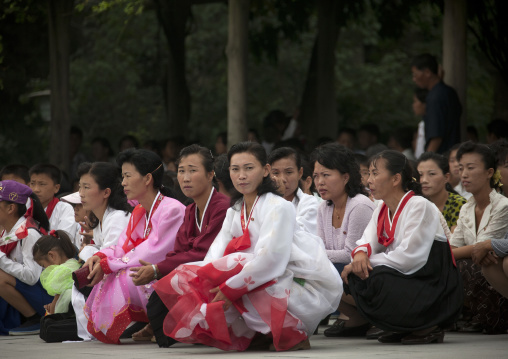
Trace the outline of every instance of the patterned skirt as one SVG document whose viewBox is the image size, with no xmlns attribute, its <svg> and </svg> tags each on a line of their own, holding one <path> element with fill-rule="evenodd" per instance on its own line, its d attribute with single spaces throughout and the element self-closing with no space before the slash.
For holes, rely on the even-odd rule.
<svg viewBox="0 0 508 359">
<path fill-rule="evenodd" d="M 482 274 L 481 267 L 473 263 L 472 259 L 463 259 L 456 261 L 462 277 L 464 298 L 464 305 L 472 314 L 472 322 L 479 323 L 484 331 L 488 334 L 500 334 L 505 333 L 508 329 L 508 299 L 504 297 L 491 286 Z"/>
</svg>

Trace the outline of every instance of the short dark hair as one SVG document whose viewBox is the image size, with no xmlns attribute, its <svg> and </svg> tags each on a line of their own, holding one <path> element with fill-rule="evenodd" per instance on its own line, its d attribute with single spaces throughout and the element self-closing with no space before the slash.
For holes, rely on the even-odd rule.
<svg viewBox="0 0 508 359">
<path fill-rule="evenodd" d="M 0 179 L 5 175 L 13 175 L 17 177 L 21 178 L 27 183 L 31 182 L 30 181 L 29 169 L 27 166 L 20 164 L 12 164 L 4 166 L 0 172 Z"/>
<path fill-rule="evenodd" d="M 497 138 L 508 138 L 508 122 L 502 119 L 497 118 L 493 120 L 487 124 L 487 130 L 489 134 L 495 134 Z"/>
<path fill-rule="evenodd" d="M 107 201 L 107 206 L 117 210 L 123 210 L 127 216 L 132 211 L 132 207 L 128 204 L 126 196 L 121 183 L 121 172 L 119 166 L 106 162 L 95 162 L 93 163 L 85 162 L 80 164 L 77 170 L 77 177 L 80 178 L 85 174 L 89 174 L 97 184 L 100 190 L 110 189 L 111 193 Z M 93 212 L 90 215 L 91 228 L 95 228 L 100 222 Z"/>
<path fill-rule="evenodd" d="M 302 166 L 302 161 L 301 156 L 297 150 L 293 148 L 289 147 L 281 147 L 272 151 L 268 157 L 268 162 L 271 166 L 275 162 L 281 159 L 286 158 L 292 158 L 295 162 L 296 167 L 298 172 Z M 298 195 L 297 194 L 299 186 L 296 189 L 294 194 L 296 199 L 299 201 Z"/>
<path fill-rule="evenodd" d="M 229 162 L 227 154 L 222 154 L 215 159 L 214 167 L 215 175 L 216 179 L 222 184 L 228 193 L 232 193 L 235 189 L 230 177 L 229 168 Z"/>
<path fill-rule="evenodd" d="M 81 129 L 79 127 L 75 126 L 71 126 L 70 130 L 70 134 L 72 135 L 76 135 L 80 137 L 82 140 L 83 136 L 83 133 Z"/>
<path fill-rule="evenodd" d="M 412 148 L 412 143 L 414 135 L 415 129 L 412 127 L 408 126 L 404 126 L 404 127 L 397 128 L 391 135 L 395 140 L 403 149 L 407 149 Z"/>
<path fill-rule="evenodd" d="M 225 131 L 221 132 L 215 137 L 218 139 L 220 138 L 223 144 L 227 146 L 228 136 L 227 137 L 227 132 Z"/>
<path fill-rule="evenodd" d="M 133 144 L 134 148 L 139 148 L 139 142 L 136 137 L 135 137 L 132 135 L 124 135 L 119 141 L 119 148 L 121 148 L 122 143 L 126 141 L 130 141 Z"/>
<path fill-rule="evenodd" d="M 369 165 L 369 159 L 367 156 L 360 153 L 354 153 L 354 157 L 359 166 L 362 165 L 368 167 Z"/>
<path fill-rule="evenodd" d="M 379 139 L 380 133 L 379 127 L 375 124 L 371 123 L 370 123 L 362 125 L 359 129 L 358 132 L 362 132 L 361 131 L 369 133 L 369 134 L 377 136 Z"/>
<path fill-rule="evenodd" d="M 292 157 L 295 161 L 296 166 L 298 170 L 302 167 L 301 162 L 301 157 L 298 151 L 293 148 L 289 147 L 281 147 L 272 151 L 268 157 L 268 163 L 271 165 L 275 162 L 281 159 L 289 157 Z"/>
<path fill-rule="evenodd" d="M 30 177 L 35 174 L 45 174 L 50 177 L 55 184 L 60 184 L 62 179 L 62 174 L 59 168 L 51 164 L 37 164 L 30 168 L 29 173 Z"/>
<path fill-rule="evenodd" d="M 414 57 L 411 63 L 411 67 L 415 67 L 419 70 L 423 70 L 428 69 L 433 73 L 437 75 L 438 73 L 438 63 L 436 57 L 428 53 L 424 53 Z"/>
<path fill-rule="evenodd" d="M 305 180 L 310 176 L 312 179 L 313 175 L 313 163 L 312 165 L 307 157 L 304 157 L 301 159 L 303 171 L 302 179 Z M 312 180 L 310 188 L 310 190 L 312 193 L 316 192 L 316 188 L 313 180 Z"/>
<path fill-rule="evenodd" d="M 486 169 L 492 168 L 495 172 L 497 169 L 497 163 L 496 156 L 493 150 L 488 146 L 483 144 L 475 143 L 471 141 L 467 141 L 462 144 L 459 148 L 457 152 L 457 162 L 466 154 L 473 153 L 479 154 Z M 490 180 L 490 188 L 496 188 L 498 187 L 494 180 L 493 176 Z"/>
<path fill-rule="evenodd" d="M 417 162 L 417 168 L 420 163 L 431 160 L 438 166 L 444 175 L 450 173 L 449 163 L 448 158 L 443 155 L 432 152 L 424 152 L 420 157 Z M 450 183 L 447 182 L 445 186 L 446 190 L 455 194 L 458 194 L 453 188 Z"/>
<path fill-rule="evenodd" d="M 197 144 L 193 144 L 186 147 L 181 150 L 177 162 L 177 167 L 183 158 L 193 154 L 197 154 L 201 156 L 203 166 L 204 166 L 206 172 L 214 172 L 214 159 L 209 149 L 205 147 L 201 146 Z"/>
<path fill-rule="evenodd" d="M 108 155 L 111 156 L 113 155 L 113 151 L 110 144 L 109 140 L 103 137 L 95 137 L 91 142 L 92 146 L 95 143 L 100 143 L 102 147 L 107 148 L 108 150 Z"/>
<path fill-rule="evenodd" d="M 496 161 L 498 166 L 504 165 L 507 161 L 508 157 L 508 141 L 505 139 L 501 139 L 489 145 L 489 147 L 493 150 L 496 155 Z"/>
<path fill-rule="evenodd" d="M 345 133 L 350 135 L 355 138 L 356 138 L 356 131 L 353 129 L 348 127 L 344 127 L 340 129 L 339 130 L 337 136 L 338 138 L 341 134 Z"/>
<path fill-rule="evenodd" d="M 349 174 L 349 179 L 345 186 L 345 190 L 349 198 L 353 198 L 358 194 L 368 195 L 362 183 L 359 165 L 356 160 L 352 151 L 337 143 L 329 143 L 316 148 L 311 155 L 311 166 L 314 167 L 316 162 L 317 162 L 327 168 L 337 170 L 342 174 Z M 333 204 L 329 200 L 328 205 Z"/>
<path fill-rule="evenodd" d="M 385 150 L 373 156 L 370 161 L 370 164 L 375 167 L 378 159 L 385 159 L 386 163 L 386 168 L 392 175 L 401 174 L 401 186 L 404 191 L 412 190 L 417 195 L 422 195 L 421 186 L 419 182 L 414 181 L 414 177 L 418 177 L 417 174 L 410 160 L 409 160 L 400 152 L 392 150 Z"/>
<path fill-rule="evenodd" d="M 162 183 L 164 172 L 164 167 L 161 159 L 158 155 L 151 151 L 143 149 L 132 149 L 132 148 L 124 151 L 119 154 L 116 159 L 117 163 L 121 168 L 124 163 L 131 163 L 141 175 L 144 176 L 150 173 L 152 174 L 153 182 L 153 187 L 161 192 L 165 196 L 174 198 L 174 194 L 172 190 L 162 185 Z"/>
</svg>

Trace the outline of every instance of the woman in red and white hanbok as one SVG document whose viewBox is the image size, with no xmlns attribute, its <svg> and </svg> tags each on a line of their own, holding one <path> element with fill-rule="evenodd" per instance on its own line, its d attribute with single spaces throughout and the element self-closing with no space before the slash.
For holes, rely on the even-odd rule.
<svg viewBox="0 0 508 359">
<path fill-rule="evenodd" d="M 236 187 L 243 195 L 228 211 L 221 230 L 203 261 L 181 265 L 154 286 L 157 293 L 169 309 L 164 324 L 165 334 L 183 343 L 200 343 L 226 350 L 246 350 L 256 333 L 266 334 L 271 338 L 275 350 L 309 349 L 308 338 L 313 332 L 322 318 L 336 309 L 342 293 L 342 283 L 338 273 L 328 259 L 320 238 L 300 229 L 296 221 L 296 213 L 293 204 L 276 194 L 274 186 L 269 181 L 264 149 L 257 144 L 241 143 L 232 147 L 229 153 L 232 180 Z M 260 180 L 249 172 L 259 170 L 261 174 Z M 261 186 L 265 189 L 263 194 L 258 190 Z"/>
</svg>

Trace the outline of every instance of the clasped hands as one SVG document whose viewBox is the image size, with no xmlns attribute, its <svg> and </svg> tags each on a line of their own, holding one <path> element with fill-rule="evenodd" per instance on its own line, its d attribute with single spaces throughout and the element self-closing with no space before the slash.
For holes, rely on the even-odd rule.
<svg viewBox="0 0 508 359">
<path fill-rule="evenodd" d="M 492 251 L 491 240 L 487 240 L 485 241 L 479 242 L 473 245 L 473 248 L 471 254 L 472 259 L 475 264 L 483 266 L 487 266 L 498 263 L 498 256 Z"/>
<path fill-rule="evenodd" d="M 347 276 L 351 273 L 353 273 L 363 280 L 367 279 L 369 276 L 369 272 L 373 270 L 372 265 L 371 267 L 370 261 L 366 253 L 362 251 L 358 251 L 353 258 L 353 262 L 345 266 L 341 274 L 341 277 L 344 283 L 349 284 Z"/>
</svg>

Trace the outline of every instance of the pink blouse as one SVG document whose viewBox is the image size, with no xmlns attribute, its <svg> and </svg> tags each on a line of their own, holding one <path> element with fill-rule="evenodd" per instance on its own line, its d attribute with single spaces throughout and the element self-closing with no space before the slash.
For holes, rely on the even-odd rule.
<svg viewBox="0 0 508 359">
<path fill-rule="evenodd" d="M 332 224 L 332 220 L 334 205 L 328 205 L 327 201 L 322 201 L 318 208 L 318 215 L 317 219 L 318 233 L 324 243 L 328 257 L 332 263 L 342 263 L 346 264 L 350 263 L 352 250 L 356 247 L 356 243 L 362 236 L 364 231 L 372 216 L 375 206 L 373 202 L 367 197 L 361 194 L 359 194 L 352 198 L 348 197 L 345 211 L 341 226 L 340 228 L 334 228 Z"/>
</svg>

